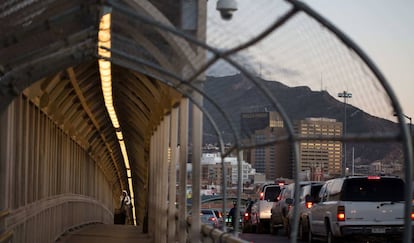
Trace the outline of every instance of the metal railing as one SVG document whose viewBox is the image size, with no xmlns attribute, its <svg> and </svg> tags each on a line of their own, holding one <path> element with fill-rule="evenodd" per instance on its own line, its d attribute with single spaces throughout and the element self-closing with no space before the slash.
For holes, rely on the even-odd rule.
<svg viewBox="0 0 414 243">
<path fill-rule="evenodd" d="M 2 232 L 1 231 L 0 238 L 0 243 L 7 242 L 13 237 L 13 231 L 9 230 L 8 231 Z M 9 210 L 4 210 L 0 211 L 0 220 L 2 220 L 10 214 Z"/>
<path fill-rule="evenodd" d="M 246 241 L 240 238 L 235 234 L 231 232 L 226 232 L 216 228 L 210 225 L 203 224 L 201 225 L 200 234 L 200 242 L 210 243 L 210 242 L 231 243 L 248 243 L 248 241 Z M 191 232 L 191 219 L 187 219 L 187 232 Z M 188 234 L 187 242 L 192 242 L 190 237 L 191 235 L 192 234 Z"/>
</svg>

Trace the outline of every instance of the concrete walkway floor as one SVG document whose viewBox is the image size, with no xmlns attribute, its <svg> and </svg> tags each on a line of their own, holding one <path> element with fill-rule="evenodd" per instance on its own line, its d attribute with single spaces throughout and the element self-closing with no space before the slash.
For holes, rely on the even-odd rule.
<svg viewBox="0 0 414 243">
<path fill-rule="evenodd" d="M 146 234 L 142 233 L 142 228 L 130 225 L 120 225 L 94 224 L 90 224 L 92 225 L 85 226 L 79 229 L 69 232 L 62 237 L 56 242 L 61 243 L 124 243 L 138 242 L 147 243 L 151 243 L 154 241 Z"/>
</svg>

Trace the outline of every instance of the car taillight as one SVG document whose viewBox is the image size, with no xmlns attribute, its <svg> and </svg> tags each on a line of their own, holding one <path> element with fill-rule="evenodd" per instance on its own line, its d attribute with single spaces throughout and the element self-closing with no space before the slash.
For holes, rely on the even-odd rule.
<svg viewBox="0 0 414 243">
<path fill-rule="evenodd" d="M 306 202 L 306 208 L 308 208 L 308 209 L 312 207 L 313 205 L 313 203 L 311 202 Z"/>
<path fill-rule="evenodd" d="M 414 207 L 412 207 L 411 218 L 413 221 L 414 219 Z"/>
<path fill-rule="evenodd" d="M 207 220 L 212 221 L 216 221 L 216 218 L 215 217 L 211 217 Z"/>
<path fill-rule="evenodd" d="M 345 207 L 343 206 L 338 206 L 337 211 L 337 220 L 340 221 L 345 221 Z"/>
<path fill-rule="evenodd" d="M 260 200 L 263 200 L 264 198 L 264 193 L 262 191 L 260 194 Z"/>
</svg>

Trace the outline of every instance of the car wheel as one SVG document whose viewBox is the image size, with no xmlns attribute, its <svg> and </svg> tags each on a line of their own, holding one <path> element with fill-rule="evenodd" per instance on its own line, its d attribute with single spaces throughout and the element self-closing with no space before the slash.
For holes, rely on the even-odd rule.
<svg viewBox="0 0 414 243">
<path fill-rule="evenodd" d="M 245 233 L 250 233 L 251 232 L 251 228 L 252 228 L 250 224 L 245 223 L 242 228 L 242 232 Z"/>
<path fill-rule="evenodd" d="M 288 239 L 292 238 L 290 236 L 291 232 L 291 228 L 289 223 L 288 220 L 284 226 L 284 227 L 285 235 L 286 233 Z"/>
<path fill-rule="evenodd" d="M 259 221 L 257 225 L 257 231 L 255 231 L 259 234 L 265 233 L 264 232 L 264 225 L 262 221 Z"/>
<path fill-rule="evenodd" d="M 311 229 L 308 230 L 308 234 L 307 239 L 308 237 L 307 242 L 309 243 L 313 243 L 317 242 L 313 239 L 314 237 L 311 231 Z"/>
<path fill-rule="evenodd" d="M 328 243 L 338 243 L 341 241 L 338 238 L 334 237 L 330 228 L 328 226 L 327 230 L 326 241 Z"/>
<path fill-rule="evenodd" d="M 327 243 L 333 243 L 336 241 L 334 241 L 332 233 L 330 229 L 328 227 L 327 231 L 326 240 Z"/>
<path fill-rule="evenodd" d="M 257 233 L 257 226 L 255 225 L 251 225 L 251 232 L 253 233 Z"/>
<path fill-rule="evenodd" d="M 302 241 L 306 241 L 308 240 L 308 236 L 307 232 L 304 227 L 304 223 L 301 219 L 299 222 L 298 231 L 298 239 Z M 307 228 L 308 230 L 308 227 Z"/>
<path fill-rule="evenodd" d="M 269 231 L 271 235 L 276 235 L 277 233 L 277 232 L 273 226 L 272 220 L 269 224 Z"/>
</svg>

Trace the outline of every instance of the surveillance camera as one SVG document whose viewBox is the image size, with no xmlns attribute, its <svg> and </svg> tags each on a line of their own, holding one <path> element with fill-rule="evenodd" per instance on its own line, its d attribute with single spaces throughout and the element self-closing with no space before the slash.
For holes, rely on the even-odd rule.
<svg viewBox="0 0 414 243">
<path fill-rule="evenodd" d="M 218 0 L 217 2 L 216 9 L 220 12 L 222 19 L 226 20 L 230 20 L 232 18 L 233 12 L 237 10 L 237 4 L 236 0 Z"/>
</svg>

